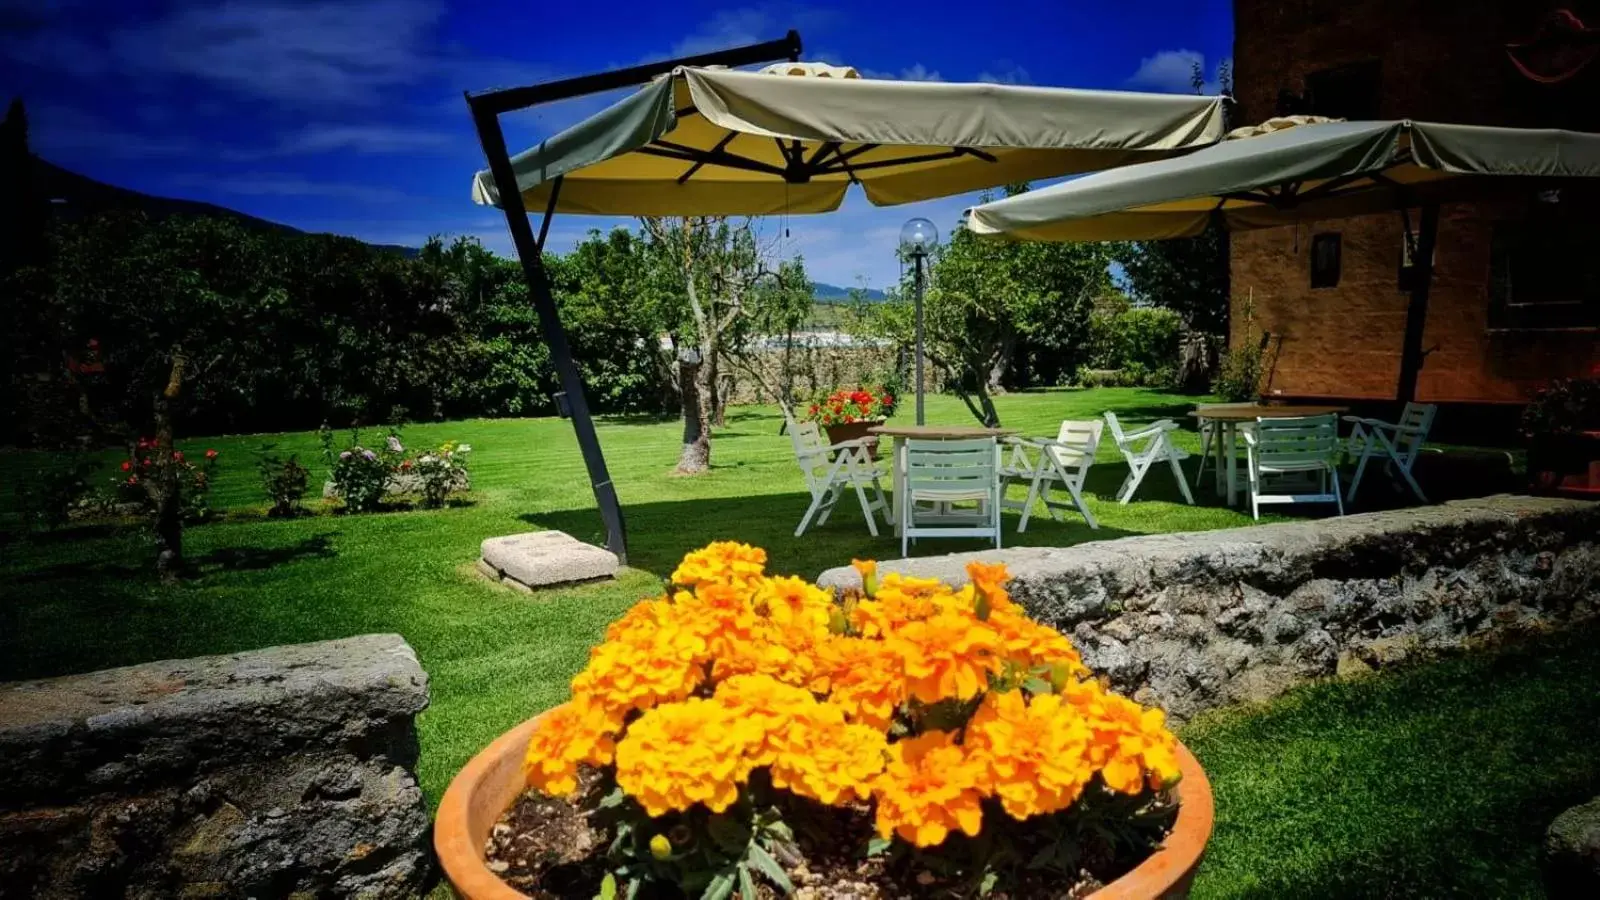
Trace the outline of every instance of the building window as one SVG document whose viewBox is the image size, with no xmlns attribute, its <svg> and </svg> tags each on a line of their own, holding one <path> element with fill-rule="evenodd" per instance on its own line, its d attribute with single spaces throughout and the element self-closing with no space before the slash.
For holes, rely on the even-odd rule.
<svg viewBox="0 0 1600 900">
<path fill-rule="evenodd" d="M 1305 79 L 1307 104 L 1312 115 L 1355 120 L 1374 120 L 1380 118 L 1381 68 L 1379 61 L 1370 60 L 1324 69 L 1308 74 Z"/>
<path fill-rule="evenodd" d="M 1313 236 L 1310 249 L 1311 255 L 1311 266 L 1310 285 L 1313 289 L 1338 287 L 1341 271 L 1341 233 L 1321 233 Z"/>
<path fill-rule="evenodd" d="M 1536 203 L 1526 219 L 1495 223 L 1490 240 L 1489 321 L 1490 329 L 1535 330 L 1600 327 L 1600 262 L 1594 249 L 1600 245 L 1600 223 L 1582 221 L 1578 210 L 1565 208 L 1574 204 Z"/>
</svg>

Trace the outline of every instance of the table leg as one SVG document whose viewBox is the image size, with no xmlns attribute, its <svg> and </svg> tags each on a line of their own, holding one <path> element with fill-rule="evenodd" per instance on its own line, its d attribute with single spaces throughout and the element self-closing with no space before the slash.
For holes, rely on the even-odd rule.
<svg viewBox="0 0 1600 900">
<path fill-rule="evenodd" d="M 1212 420 L 1212 446 L 1209 451 L 1214 455 L 1214 487 L 1216 496 L 1220 497 L 1224 496 L 1226 485 L 1223 469 L 1225 464 L 1226 452 L 1223 446 L 1223 442 L 1227 434 L 1227 423 L 1219 420 Z"/>
<path fill-rule="evenodd" d="M 905 438 L 896 435 L 893 440 L 892 459 L 892 501 L 895 505 L 895 537 L 902 536 L 905 526 L 904 521 L 906 514 L 901 503 L 905 489 Z"/>
<path fill-rule="evenodd" d="M 1226 442 L 1226 465 L 1227 501 L 1230 508 L 1238 503 L 1237 489 L 1237 423 L 1227 422 L 1224 438 Z"/>
</svg>

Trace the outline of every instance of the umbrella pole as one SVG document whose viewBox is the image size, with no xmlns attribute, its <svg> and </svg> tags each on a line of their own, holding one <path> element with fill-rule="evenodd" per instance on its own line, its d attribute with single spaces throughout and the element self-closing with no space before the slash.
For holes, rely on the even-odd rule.
<svg viewBox="0 0 1600 900">
<path fill-rule="evenodd" d="M 925 424 L 924 399 L 924 254 L 916 251 L 913 255 L 915 268 L 914 281 L 915 353 L 914 375 L 915 381 L 915 409 L 916 423 L 919 427 Z"/>
<path fill-rule="evenodd" d="M 527 282 L 530 297 L 560 380 L 561 394 L 574 425 L 574 429 L 607 534 L 606 547 L 625 564 L 627 556 L 625 525 L 616 491 L 611 480 L 587 404 L 581 379 L 556 307 L 542 259 L 542 241 L 536 240 L 510 161 L 497 113 L 473 106 L 474 119 L 485 154 L 488 159 L 500 200 Z M 546 211 L 540 235 L 546 234 L 554 203 Z"/>
<path fill-rule="evenodd" d="M 1400 374 L 1396 398 L 1401 403 L 1414 400 L 1418 378 L 1424 361 L 1423 341 L 1433 270 L 1434 249 L 1436 244 L 1439 210 L 1438 204 L 1429 204 L 1422 209 L 1418 235 L 1412 250 L 1412 262 L 1415 269 L 1407 313 L 1403 342 Z"/>
<path fill-rule="evenodd" d="M 556 203 L 557 180 L 537 240 L 533 233 L 499 121 L 500 114 L 544 103 L 641 84 L 681 66 L 742 66 L 785 58 L 797 60 L 801 51 L 800 35 L 791 29 L 783 39 L 541 84 L 467 95 L 467 100 L 527 282 L 529 293 L 562 385 L 560 398 L 565 400 L 607 534 L 606 545 L 625 564 L 627 559 L 626 530 L 619 501 L 602 452 L 586 400 L 581 379 L 556 308 L 542 260 L 542 247 Z"/>
</svg>

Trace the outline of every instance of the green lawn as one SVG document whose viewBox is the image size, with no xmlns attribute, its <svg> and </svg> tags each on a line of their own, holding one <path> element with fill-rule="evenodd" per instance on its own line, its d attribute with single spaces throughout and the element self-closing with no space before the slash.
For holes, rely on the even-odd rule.
<svg viewBox="0 0 1600 900">
<path fill-rule="evenodd" d="M 432 679 L 433 707 L 420 718 L 422 783 L 434 802 L 465 758 L 513 723 L 557 702 L 606 623 L 637 598 L 653 591 L 682 553 L 716 538 L 737 538 L 767 547 L 773 570 L 808 575 L 856 557 L 899 555 L 891 537 L 869 538 L 857 507 L 843 501 L 831 522 L 797 540 L 791 534 L 808 500 L 774 410 L 740 408 L 715 437 L 712 474 L 693 478 L 669 477 L 678 452 L 679 425 L 654 420 L 606 419 L 599 428 L 628 519 L 632 565 L 617 582 L 527 596 L 481 581 L 471 569 L 482 538 L 524 530 L 555 527 L 598 542 L 601 529 L 569 423 L 558 420 L 471 421 L 406 427 L 407 443 L 470 442 L 474 447 L 472 502 L 445 510 L 267 520 L 253 461 L 260 448 L 299 453 L 321 477 L 315 434 L 227 437 L 182 442 L 189 453 L 215 448 L 223 455 L 212 499 L 228 518 L 186 532 L 195 577 L 171 590 L 154 584 L 148 539 L 136 529 L 79 528 L 25 542 L 0 542 L 0 679 L 39 677 L 155 659 L 234 651 L 369 632 L 399 632 L 415 647 Z M 1495 734 L 1529 723 L 1527 709 L 1552 713 L 1535 750 L 1555 755 L 1562 778 L 1600 790 L 1594 769 L 1573 766 L 1575 747 L 1600 745 L 1600 711 L 1572 702 L 1571 676 L 1588 674 L 1587 698 L 1600 695 L 1592 651 L 1557 647 L 1551 672 L 1534 665 L 1490 679 L 1476 662 L 1439 666 L 1431 694 L 1403 680 L 1313 690 L 1258 712 L 1192 729 L 1199 756 L 1216 774 L 1223 809 L 1215 850 L 1200 889 L 1207 895 L 1282 896 L 1290 883 L 1317 894 L 1317 882 L 1347 885 L 1341 896 L 1378 889 L 1360 878 L 1382 862 L 1368 841 L 1413 834 L 1435 815 L 1497 842 L 1516 841 L 1521 854 L 1491 853 L 1467 873 L 1470 885 L 1526 884 L 1535 822 L 1524 814 L 1528 757 L 1504 751 L 1498 740 L 1456 742 L 1472 752 L 1462 757 L 1443 741 L 1457 718 Z M 1153 472 L 1133 505 L 1109 500 L 1126 470 L 1107 441 L 1090 480 L 1090 502 L 1103 528 L 1035 519 L 1023 543 L 1056 545 L 1141 533 L 1246 525 L 1249 516 L 1218 506 L 1207 484 L 1197 508 L 1182 504 L 1168 475 Z M 1051 436 L 1061 418 L 1090 418 L 1109 408 L 1131 423 L 1186 413 L 1194 400 L 1147 389 L 1101 389 L 1012 395 L 999 401 L 1006 425 Z M 0 512 L 9 509 L 16 481 L 55 458 L 12 452 L 0 456 Z M 931 422 L 969 422 L 958 400 L 936 396 L 928 401 Z M 1517 809 L 1490 808 L 1493 829 L 1468 814 L 1501 796 L 1517 802 Z M 928 541 L 919 552 L 940 553 L 978 545 Z M 1425 858 L 1412 868 L 1437 879 L 1442 870 Z M 1197 435 L 1185 431 L 1179 443 L 1197 450 Z M 108 480 L 118 457 L 104 454 Z"/>
</svg>

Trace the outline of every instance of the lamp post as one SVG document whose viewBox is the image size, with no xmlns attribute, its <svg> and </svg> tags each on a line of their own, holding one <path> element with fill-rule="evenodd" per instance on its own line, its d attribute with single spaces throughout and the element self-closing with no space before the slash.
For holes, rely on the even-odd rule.
<svg viewBox="0 0 1600 900">
<path fill-rule="evenodd" d="M 914 368 L 916 425 L 925 425 L 924 404 L 924 321 L 923 308 L 925 275 L 924 266 L 928 255 L 938 242 L 937 229 L 930 220 L 918 217 L 910 220 L 901 228 L 899 248 L 903 256 L 910 257 L 914 266 L 915 363 Z"/>
</svg>

